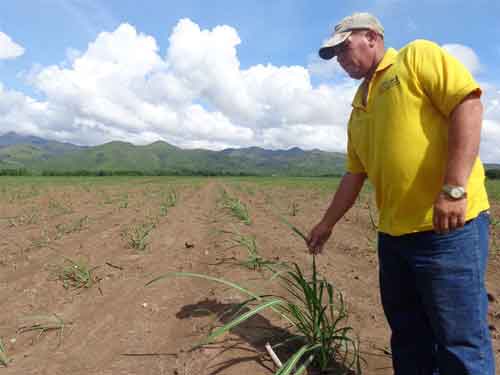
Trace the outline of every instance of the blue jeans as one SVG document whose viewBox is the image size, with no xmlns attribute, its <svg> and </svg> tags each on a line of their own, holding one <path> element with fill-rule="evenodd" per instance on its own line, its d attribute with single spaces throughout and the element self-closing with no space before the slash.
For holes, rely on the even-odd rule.
<svg viewBox="0 0 500 375">
<path fill-rule="evenodd" d="M 495 375 L 495 363 L 487 321 L 487 309 L 488 301 L 484 281 L 488 256 L 489 214 L 484 212 L 461 228 L 446 234 L 438 234 L 432 231 L 414 233 L 396 237 L 379 232 L 379 273 L 382 304 L 391 329 L 391 345 L 395 375 Z"/>
</svg>

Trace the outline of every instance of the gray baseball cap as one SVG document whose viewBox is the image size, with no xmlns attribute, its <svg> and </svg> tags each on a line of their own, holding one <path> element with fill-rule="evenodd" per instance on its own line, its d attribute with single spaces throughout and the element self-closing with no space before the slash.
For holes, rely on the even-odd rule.
<svg viewBox="0 0 500 375">
<path fill-rule="evenodd" d="M 344 18 L 335 26 L 333 34 L 325 41 L 319 50 L 319 56 L 323 59 L 332 59 L 335 55 L 335 47 L 342 43 L 351 35 L 352 31 L 362 29 L 369 29 L 374 31 L 383 36 L 384 36 L 384 29 L 379 20 L 374 16 L 368 13 L 355 13 Z"/>
</svg>

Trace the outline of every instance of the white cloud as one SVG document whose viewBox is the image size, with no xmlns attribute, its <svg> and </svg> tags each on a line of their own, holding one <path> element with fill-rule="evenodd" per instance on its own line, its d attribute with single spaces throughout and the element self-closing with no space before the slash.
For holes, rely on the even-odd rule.
<svg viewBox="0 0 500 375">
<path fill-rule="evenodd" d="M 496 163 L 500 163 L 500 121 L 484 120 L 483 125 L 482 133 L 481 152 L 481 159 L 485 162 Z"/>
<path fill-rule="evenodd" d="M 13 59 L 18 57 L 24 54 L 24 48 L 13 41 L 6 33 L 0 32 L 0 59 Z"/>
<path fill-rule="evenodd" d="M 47 134 L 42 129 L 48 125 L 49 120 L 52 116 L 52 112 L 49 103 L 37 101 L 21 93 L 7 90 L 0 83 L 0 118 L 2 122 L 2 131 L 5 127 L 6 131 L 11 130 L 23 133 L 38 135 L 43 135 Z"/>
<path fill-rule="evenodd" d="M 483 95 L 482 99 L 484 107 L 484 118 L 482 130 L 481 145 L 480 151 L 481 153 L 481 158 L 486 162 L 500 163 L 500 88 L 486 84 L 482 84 L 483 91 Z"/>
<path fill-rule="evenodd" d="M 481 70 L 481 66 L 477 55 L 474 50 L 469 47 L 463 45 L 457 44 L 446 44 L 442 46 L 442 47 L 464 64 L 469 70 L 473 74 L 479 73 Z"/>
<path fill-rule="evenodd" d="M 312 144 L 316 149 L 326 150 L 345 150 L 347 142 L 346 132 L 342 126 L 318 125 L 294 125 L 283 128 L 272 128 L 264 130 L 263 135 L 265 147 L 274 148 L 285 148 L 294 145 L 298 147 L 310 149 Z"/>
<path fill-rule="evenodd" d="M 82 55 L 82 52 L 76 49 L 72 48 L 67 48 L 66 51 L 66 57 L 67 61 L 69 64 L 73 64 L 74 61 Z"/>
<path fill-rule="evenodd" d="M 324 60 L 315 54 L 310 56 L 309 57 L 308 66 L 307 68 L 311 75 L 315 75 L 321 78 L 328 79 L 332 79 L 345 74 L 343 70 L 338 62 L 336 58 L 328 60 Z"/>
<path fill-rule="evenodd" d="M 160 55 L 157 41 L 152 37 L 139 32 L 131 25 L 123 24 L 111 32 L 103 32 L 83 51 L 67 50 L 67 58 L 58 65 L 36 67 L 24 75 L 44 99 L 40 102 L 23 94 L 6 90 L 0 85 L 0 115 L 3 131 L 12 130 L 79 144 L 98 144 L 113 140 L 119 140 L 140 144 L 149 143 L 161 139 L 181 147 L 218 149 L 230 147 L 260 146 L 270 148 L 288 148 L 296 146 L 308 149 L 317 148 L 333 151 L 346 151 L 346 126 L 357 82 L 343 78 L 335 61 L 321 64 L 319 60 L 312 58 L 307 68 L 299 66 L 256 65 L 241 69 L 237 49 L 241 41 L 236 30 L 228 26 L 218 26 L 210 30 L 204 30 L 188 19 L 182 19 L 173 29 L 164 56 Z M 491 87 L 485 90 L 485 120 L 482 154 L 485 160 L 500 159 L 494 145 L 500 143 L 497 126 L 500 122 L 499 93 Z M 311 76 L 334 78 L 328 84 L 312 85 Z"/>
<path fill-rule="evenodd" d="M 500 89 L 493 85 L 486 83 L 480 83 L 483 91 L 482 100 L 484 109 L 480 151 L 481 159 L 486 162 L 491 162 L 500 163 Z M 453 55 L 465 65 L 470 70 L 473 75 L 481 72 L 482 68 L 479 58 L 473 49 L 463 45 L 457 44 L 446 44 L 442 47 Z"/>
<path fill-rule="evenodd" d="M 236 30 L 228 26 L 218 26 L 210 30 L 203 30 L 189 19 L 182 19 L 173 29 L 165 56 L 160 56 L 156 39 L 140 33 L 130 24 L 122 24 L 112 32 L 101 32 L 84 52 L 68 50 L 66 60 L 60 64 L 33 69 L 25 75 L 34 87 L 46 97 L 45 113 L 32 114 L 28 123 L 39 124 L 37 134 L 82 144 L 95 144 L 115 139 L 137 143 L 147 143 L 161 138 L 182 147 L 209 147 L 215 149 L 253 145 L 286 148 L 297 146 L 342 151 L 345 147 L 345 129 L 354 87 L 351 81 L 333 86 L 321 85 L 313 88 L 308 70 L 301 66 L 289 66 L 257 65 L 241 70 L 236 48 L 241 42 Z M 27 102 L 34 100 L 24 97 Z"/>
</svg>

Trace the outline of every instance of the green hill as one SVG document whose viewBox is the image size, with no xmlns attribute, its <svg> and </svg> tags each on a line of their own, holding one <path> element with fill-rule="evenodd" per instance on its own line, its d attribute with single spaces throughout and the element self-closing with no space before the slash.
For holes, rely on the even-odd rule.
<svg viewBox="0 0 500 375">
<path fill-rule="evenodd" d="M 218 151 L 212 151 L 199 149 L 191 150 L 182 149 L 161 141 L 142 146 L 137 146 L 130 143 L 115 141 L 93 147 L 83 147 L 51 141 L 42 142 L 37 145 L 25 144 L 5 145 L 5 138 L 0 149 L 0 169 L 26 168 L 34 173 L 41 173 L 45 171 L 60 173 L 82 171 L 136 171 L 147 174 L 164 173 L 179 174 L 288 175 L 305 176 L 334 175 L 343 173 L 345 156 L 339 153 L 324 152 L 319 150 L 305 151 L 298 148 L 287 150 L 268 150 L 256 147 Z"/>
<path fill-rule="evenodd" d="M 39 148 L 31 145 L 25 144 L 16 144 L 16 145 L 4 147 L 0 148 L 0 161 L 2 166 L 5 165 L 5 168 L 21 168 L 29 166 L 36 160 L 44 160 L 52 155 Z"/>
</svg>

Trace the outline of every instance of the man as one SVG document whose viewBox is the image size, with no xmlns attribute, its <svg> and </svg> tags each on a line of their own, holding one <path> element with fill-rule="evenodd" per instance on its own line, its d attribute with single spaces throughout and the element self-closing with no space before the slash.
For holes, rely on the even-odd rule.
<svg viewBox="0 0 500 375">
<path fill-rule="evenodd" d="M 341 21 L 318 52 L 324 60 L 336 57 L 342 68 L 354 79 L 363 79 L 354 98 L 348 128 L 347 170 L 322 220 L 312 229 L 307 242 L 311 253 L 320 253 L 334 226 L 353 204 L 367 177 L 374 187 L 379 214 L 379 237 L 378 244 L 381 299 L 391 330 L 391 343 L 395 375 L 462 375 L 494 375 L 495 366 L 487 320 L 487 296 L 484 284 L 488 250 L 489 205 L 484 185 L 484 170 L 478 156 L 482 118 L 481 90 L 464 66 L 434 43 L 422 40 L 413 41 L 398 52 L 384 47 L 384 29 L 375 17 L 366 13 L 355 13 Z"/>
</svg>

